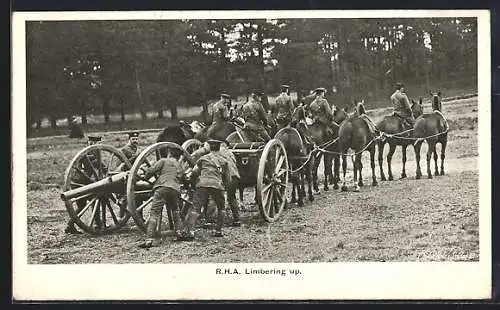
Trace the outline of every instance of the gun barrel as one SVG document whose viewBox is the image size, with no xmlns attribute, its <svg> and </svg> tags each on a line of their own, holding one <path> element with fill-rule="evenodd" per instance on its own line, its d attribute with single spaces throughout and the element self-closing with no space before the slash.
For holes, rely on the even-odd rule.
<svg viewBox="0 0 500 310">
<path fill-rule="evenodd" d="M 92 193 L 103 193 L 101 192 L 110 193 L 121 193 L 125 192 L 126 186 L 126 182 L 129 171 L 124 171 L 111 176 L 109 176 L 96 182 L 92 183 L 73 189 L 64 192 L 60 195 L 61 199 L 65 201 L 86 195 Z"/>
</svg>

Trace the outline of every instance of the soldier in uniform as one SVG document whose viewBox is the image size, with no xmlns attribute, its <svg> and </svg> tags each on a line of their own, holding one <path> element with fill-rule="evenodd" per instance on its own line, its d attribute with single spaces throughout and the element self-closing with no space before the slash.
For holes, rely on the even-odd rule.
<svg viewBox="0 0 500 310">
<path fill-rule="evenodd" d="M 65 233 L 72 234 L 81 234 L 81 232 L 76 229 L 74 221 L 70 219 L 67 224 L 65 229 Z M 102 143 L 102 136 L 94 135 L 89 135 L 88 137 L 87 146 L 98 144 Z M 80 212 L 85 206 L 87 202 L 87 200 L 85 199 L 81 199 L 77 201 L 77 212 Z M 85 161 L 81 164 L 85 167 L 82 167 L 84 171 L 88 171 L 93 168 L 87 166 Z M 90 181 L 86 179 L 81 179 L 83 180 L 79 180 L 79 183 L 84 184 L 88 184 L 91 182 Z M 94 161 L 95 159 L 92 155 L 91 160 Z M 91 171 L 90 173 L 86 173 L 89 175 L 92 175 Z M 99 224 L 99 219 L 98 219 L 96 224 Z"/>
<path fill-rule="evenodd" d="M 292 120 L 292 116 L 294 108 L 291 98 L 289 94 L 289 85 L 281 85 L 281 94 L 277 97 L 276 102 L 276 121 L 280 129 L 288 125 Z"/>
<path fill-rule="evenodd" d="M 154 240 L 154 236 L 163 208 L 166 205 L 172 212 L 175 232 L 178 238 L 180 235 L 182 221 L 179 206 L 180 193 L 182 184 L 185 180 L 183 169 L 179 161 L 182 151 L 175 149 L 170 149 L 167 156 L 159 160 L 145 172 L 145 178 L 148 179 L 155 175 L 158 176 L 153 187 L 153 197 L 150 215 L 147 225 L 147 239 L 138 246 L 142 248 L 149 248 L 153 246 Z"/>
<path fill-rule="evenodd" d="M 207 140 L 211 152 L 202 156 L 197 162 L 191 173 L 190 179 L 193 179 L 199 176 L 194 195 L 192 208 L 188 211 L 181 236 L 177 239 L 180 241 L 190 241 L 194 240 L 194 234 L 193 229 L 197 219 L 201 212 L 202 207 L 207 204 L 207 200 L 211 197 L 214 199 L 217 206 L 217 225 L 215 235 L 217 237 L 223 236 L 222 229 L 224 218 L 224 210 L 225 204 L 224 191 L 225 187 L 229 182 L 229 174 L 228 165 L 225 159 L 217 153 L 220 149 L 221 140 Z"/>
<path fill-rule="evenodd" d="M 271 138 L 265 128 L 268 124 L 267 123 L 266 113 L 260 101 L 260 97 L 262 96 L 262 91 L 258 90 L 254 90 L 251 95 L 250 100 L 243 105 L 242 110 L 243 117 L 245 121 L 244 129 L 257 136 L 257 140 L 262 140 L 266 142 L 270 140 Z"/>
<path fill-rule="evenodd" d="M 230 120 L 230 96 L 225 93 L 221 93 L 220 100 L 215 103 L 212 108 L 212 118 L 210 123 L 210 127 L 207 131 L 207 136 L 210 136 L 215 129 L 216 131 L 216 125 L 226 122 Z"/>
<path fill-rule="evenodd" d="M 333 113 L 331 108 L 324 96 L 326 92 L 325 88 L 320 87 L 315 90 L 316 98 L 310 103 L 309 108 L 311 114 L 314 122 L 318 122 L 326 126 L 327 130 L 327 135 L 330 136 L 333 134 L 332 121 L 333 123 Z"/>
<path fill-rule="evenodd" d="M 130 162 L 132 164 L 133 164 L 135 160 L 140 153 L 138 148 L 139 140 L 139 132 L 135 131 L 128 134 L 129 138 L 128 143 L 120 149 L 124 154 Z"/>
<path fill-rule="evenodd" d="M 404 85 L 403 83 L 396 83 L 396 90 L 390 97 L 392 105 L 394 109 L 393 114 L 400 117 L 407 122 L 408 126 L 413 127 L 415 122 L 409 101 L 409 100 L 405 92 Z"/>
</svg>

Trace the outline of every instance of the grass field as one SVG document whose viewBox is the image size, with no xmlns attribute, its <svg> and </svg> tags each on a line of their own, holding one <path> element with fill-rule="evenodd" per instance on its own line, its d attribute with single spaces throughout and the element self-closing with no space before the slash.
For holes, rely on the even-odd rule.
<svg viewBox="0 0 500 310">
<path fill-rule="evenodd" d="M 196 242 L 190 243 L 176 243 L 166 238 L 159 247 L 144 251 L 135 246 L 145 236 L 134 227 L 132 219 L 120 233 L 97 237 L 86 235 L 65 235 L 63 230 L 68 217 L 63 203 L 59 198 L 65 168 L 71 159 L 85 144 L 85 140 L 73 140 L 63 137 L 29 139 L 27 147 L 28 188 L 28 262 L 33 264 L 76 263 L 255 262 L 407 261 L 479 261 L 478 181 L 477 98 L 442 103 L 443 112 L 449 120 L 450 128 L 445 169 L 446 175 L 432 179 L 415 180 L 415 162 L 412 147 L 408 151 L 407 179 L 379 183 L 378 187 L 364 186 L 359 193 L 330 190 L 315 196 L 315 201 L 302 208 L 292 206 L 283 212 L 281 220 L 273 224 L 264 223 L 253 208 L 243 212 L 243 226 L 238 228 L 226 227 L 224 238 L 211 238 L 209 230 L 199 229 Z M 105 136 L 105 143 L 122 146 L 127 138 L 123 135 L 110 134 Z M 397 179 L 401 168 L 401 156 L 399 148 L 393 159 L 393 172 Z M 370 183 L 369 155 L 365 152 L 363 159 L 365 185 Z M 141 142 L 141 147 L 151 144 L 156 137 L 156 133 L 145 133 Z M 386 109 L 370 110 L 370 116 L 375 120 L 389 113 Z M 247 191 L 245 199 L 248 204 L 254 193 Z M 428 149 L 424 143 L 422 156 Z M 425 168 L 425 155 L 421 165 Z M 322 166 L 318 172 L 322 176 Z M 427 104 L 423 109 L 430 110 Z"/>
</svg>

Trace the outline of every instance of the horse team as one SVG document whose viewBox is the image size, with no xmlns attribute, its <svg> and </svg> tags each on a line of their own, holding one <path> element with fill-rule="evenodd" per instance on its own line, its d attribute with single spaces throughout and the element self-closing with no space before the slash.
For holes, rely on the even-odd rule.
<svg viewBox="0 0 500 310">
<path fill-rule="evenodd" d="M 252 92 L 251 100 L 239 109 L 232 106 L 227 94 L 221 95 L 221 109 L 214 112 L 211 125 L 207 126 L 195 121 L 191 125 L 181 121 L 178 126 L 166 127 L 158 137 L 157 142 L 168 141 L 181 144 L 188 139 L 196 139 L 203 142 L 209 139 L 225 140 L 230 143 L 266 141 L 271 137 L 280 140 L 285 146 L 289 160 L 293 186 L 291 201 L 303 206 L 303 200 L 306 196 L 305 181 L 309 184 L 308 192 L 309 200 L 314 200 L 312 192 L 319 193 L 318 176 L 317 170 L 322 156 L 324 164 L 324 175 L 323 190 L 328 191 L 331 184 L 336 190 L 342 180 L 341 190 L 348 190 L 346 183 L 347 157 L 351 157 L 353 162 L 354 184 L 354 191 L 358 191 L 363 185 L 362 169 L 362 153 L 369 152 L 373 186 L 378 185 L 375 170 L 375 153 L 378 145 L 378 160 L 381 180 L 394 180 L 391 165 L 392 158 L 397 146 L 402 146 L 402 168 L 401 179 L 406 177 L 407 146 L 414 145 L 417 164 L 416 179 L 421 178 L 420 157 L 420 150 L 424 141 L 428 143 L 427 160 L 427 176 L 432 179 L 431 160 L 433 155 L 435 164 L 435 175 L 444 175 L 444 163 L 447 140 L 448 124 L 442 112 L 441 93 L 431 93 L 432 113 L 423 113 L 422 98 L 417 102 L 411 99 L 411 104 L 403 90 L 402 84 L 398 83 L 396 92 L 390 98 L 395 102 L 394 113 L 386 116 L 376 124 L 367 116 L 363 102 L 356 102 L 353 113 L 346 108 L 338 109 L 334 106 L 325 107 L 324 88 L 317 89 L 297 103 L 292 104 L 287 85 L 282 85 L 282 92 L 276 102 L 284 108 L 269 105 L 260 91 L 256 90 Z M 243 189 L 248 183 L 258 163 L 244 158 L 238 158 L 238 165 L 242 175 L 242 182 L 247 183 L 240 187 L 240 199 L 243 199 Z M 387 155 L 387 179 L 383 167 L 383 153 L 385 144 L 389 144 L 389 151 Z M 438 157 L 436 147 L 437 143 L 441 143 L 441 166 L 438 170 Z M 342 159 L 343 179 L 340 179 L 340 159 Z M 264 128 L 266 135 L 260 134 Z"/>
</svg>

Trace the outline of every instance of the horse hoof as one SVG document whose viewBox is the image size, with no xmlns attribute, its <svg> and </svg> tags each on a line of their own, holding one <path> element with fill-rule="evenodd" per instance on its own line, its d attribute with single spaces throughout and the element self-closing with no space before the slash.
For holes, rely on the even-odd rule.
<svg viewBox="0 0 500 310">
<path fill-rule="evenodd" d="M 355 186 L 353 190 L 355 192 L 359 192 L 360 191 L 359 187 Z"/>
<path fill-rule="evenodd" d="M 316 199 L 311 195 L 309 197 L 309 201 L 312 202 Z"/>
<path fill-rule="evenodd" d="M 428 179 L 433 179 L 433 178 L 432 174 L 428 174 Z"/>
<path fill-rule="evenodd" d="M 418 175 L 417 173 L 416 178 L 417 179 L 421 179 L 421 175 Z"/>
<path fill-rule="evenodd" d="M 388 180 L 391 181 L 393 181 L 394 180 L 392 175 L 390 176 L 389 176 Z"/>
<path fill-rule="evenodd" d="M 442 176 L 446 175 L 445 174 L 443 169 L 440 174 Z"/>
<path fill-rule="evenodd" d="M 381 176 L 381 181 L 387 181 L 386 177 L 385 176 Z"/>
<path fill-rule="evenodd" d="M 338 184 L 334 184 L 333 188 L 336 190 L 340 188 L 339 187 Z"/>
<path fill-rule="evenodd" d="M 378 186 L 378 182 L 377 181 L 373 181 L 372 184 L 372 186 Z"/>
<path fill-rule="evenodd" d="M 344 192 L 348 191 L 348 187 L 346 186 L 342 186 L 341 189 L 341 191 L 345 191 Z"/>
<path fill-rule="evenodd" d="M 304 202 L 302 201 L 300 201 L 297 203 L 298 207 L 304 207 Z"/>
<path fill-rule="evenodd" d="M 292 203 L 296 203 L 297 202 L 296 198 L 291 198 L 290 202 Z"/>
<path fill-rule="evenodd" d="M 325 191 L 329 191 L 329 187 L 326 187 L 325 185 L 324 190 Z"/>
<path fill-rule="evenodd" d="M 439 176 L 440 175 L 438 171 L 435 171 L 435 176 Z"/>
<path fill-rule="evenodd" d="M 364 183 L 363 182 L 359 182 L 358 185 L 359 187 L 363 187 L 364 185 Z"/>
<path fill-rule="evenodd" d="M 407 177 L 407 175 L 406 174 L 402 174 L 400 179 L 403 179 Z"/>
</svg>

